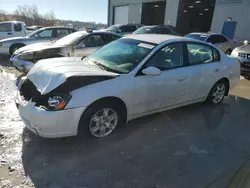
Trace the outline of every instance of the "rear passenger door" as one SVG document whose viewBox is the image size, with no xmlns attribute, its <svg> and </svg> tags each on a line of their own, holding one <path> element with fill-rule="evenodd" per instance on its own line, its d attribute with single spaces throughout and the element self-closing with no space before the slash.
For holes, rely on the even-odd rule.
<svg viewBox="0 0 250 188">
<path fill-rule="evenodd" d="M 209 92 L 215 83 L 219 78 L 220 76 L 220 72 L 222 69 L 222 63 L 220 63 L 220 54 L 218 50 L 208 45 L 199 43 L 186 43 L 187 55 L 188 61 L 188 65 L 187 70 L 188 68 L 189 86 L 187 92 L 187 97 L 189 101 L 197 100 L 202 99 L 207 96 Z"/>
</svg>

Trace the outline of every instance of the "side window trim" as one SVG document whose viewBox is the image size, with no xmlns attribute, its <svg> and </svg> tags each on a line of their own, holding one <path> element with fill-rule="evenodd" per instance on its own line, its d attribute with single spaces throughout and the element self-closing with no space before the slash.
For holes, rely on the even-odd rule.
<svg viewBox="0 0 250 188">
<path fill-rule="evenodd" d="M 160 49 L 162 49 L 168 46 L 168 45 L 177 44 L 175 43 L 180 44 L 181 44 L 183 48 L 183 59 L 182 57 L 183 62 L 183 66 L 179 67 L 169 68 L 171 69 L 162 70 L 162 72 L 165 71 L 163 72 L 175 69 L 182 68 L 188 66 L 188 61 L 186 51 L 188 49 L 185 49 L 185 42 L 181 41 L 182 42 L 172 42 L 165 45 L 160 48 L 145 62 L 135 75 L 135 77 L 138 76 L 144 76 L 144 74 L 142 74 L 142 70 L 146 68 L 145 67 L 150 60 L 162 50 Z"/>
<path fill-rule="evenodd" d="M 187 51 L 186 50 L 187 60 L 187 66 L 193 66 L 206 64 L 220 62 L 221 59 L 219 51 L 215 48 L 209 45 L 197 42 L 185 42 L 186 49 Z M 194 64 L 190 64 L 189 60 L 188 49 L 187 45 L 189 44 L 195 44 L 206 46 L 210 48 L 212 52 L 212 55 L 213 61 L 205 63 Z M 214 52 L 215 50 L 219 55 L 219 61 L 215 61 L 215 57 Z"/>
</svg>

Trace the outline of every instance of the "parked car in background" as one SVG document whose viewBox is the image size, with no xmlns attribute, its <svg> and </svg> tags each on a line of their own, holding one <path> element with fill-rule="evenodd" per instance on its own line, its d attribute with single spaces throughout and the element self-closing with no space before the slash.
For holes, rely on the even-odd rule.
<svg viewBox="0 0 250 188">
<path fill-rule="evenodd" d="M 110 134 L 119 125 L 136 118 L 158 112 L 198 102 L 206 101 L 213 104 L 219 104 L 240 79 L 240 66 L 237 59 L 232 58 L 221 52 L 214 46 L 204 42 L 171 35 L 138 34 L 125 37 L 108 44 L 84 59 L 72 57 L 55 58 L 39 61 L 30 71 L 27 76 L 17 82 L 19 91 L 15 100 L 21 117 L 28 129 L 41 136 L 50 138 L 72 136 L 80 132 L 96 137 L 104 137 Z"/>
<path fill-rule="evenodd" d="M 103 31 L 107 31 L 117 33 L 121 35 L 130 34 L 132 33 L 139 28 L 143 26 L 142 24 L 126 24 L 122 25 L 120 24 L 116 24 L 118 25 L 113 25 L 109 27 L 108 28 L 103 30 Z"/>
<path fill-rule="evenodd" d="M 85 31 L 77 31 L 60 39 L 55 42 L 43 43 L 35 44 L 26 46 L 19 49 L 12 55 L 11 60 L 12 64 L 20 71 L 26 73 L 29 71 L 38 60 L 56 57 L 66 57 L 73 56 L 80 57 L 87 56 L 91 54 L 104 45 L 121 37 L 115 33 L 107 32 L 91 32 L 89 33 Z"/>
<path fill-rule="evenodd" d="M 71 28 L 65 27 L 58 27 L 52 26 L 54 27 L 48 27 L 37 30 L 33 32 L 28 36 L 24 37 L 17 37 L 6 39 L 0 40 L 0 54 L 5 55 L 11 55 L 18 49 L 22 47 L 27 45 L 36 43 L 52 41 L 57 40 L 63 37 L 76 31 L 76 30 Z"/>
<path fill-rule="evenodd" d="M 3 21 L 5 22 L 0 22 L 0 40 L 3 39 L 15 37 L 23 37 L 29 35 L 32 31 L 27 30 L 26 25 L 24 22 L 18 21 Z"/>
<path fill-rule="evenodd" d="M 173 26 L 169 25 L 156 25 L 152 26 L 143 26 L 138 29 L 131 34 L 164 34 L 179 35 L 175 30 L 175 28 Z"/>
<path fill-rule="evenodd" d="M 231 55 L 231 56 L 239 59 L 241 64 L 241 75 L 247 78 L 250 78 L 250 44 L 248 43 L 245 44 L 234 49 Z"/>
<path fill-rule="evenodd" d="M 242 44 L 238 41 L 229 39 L 225 36 L 221 34 L 207 33 L 192 33 L 185 35 L 185 37 L 191 38 L 203 41 L 210 43 L 214 45 L 223 51 L 227 54 L 230 55 L 235 47 L 236 47 Z"/>
<path fill-rule="evenodd" d="M 27 30 L 33 30 L 33 31 L 43 28 L 43 26 L 35 25 L 33 26 L 27 26 Z"/>
</svg>

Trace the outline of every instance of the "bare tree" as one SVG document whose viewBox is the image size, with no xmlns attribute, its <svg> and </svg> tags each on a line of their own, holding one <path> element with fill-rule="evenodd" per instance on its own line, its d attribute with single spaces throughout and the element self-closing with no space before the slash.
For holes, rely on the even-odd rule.
<svg viewBox="0 0 250 188">
<path fill-rule="evenodd" d="M 35 5 L 18 5 L 17 9 L 14 11 L 14 15 L 17 20 L 21 20 L 25 22 L 28 25 L 43 25 L 45 26 L 49 25 L 53 25 L 55 22 L 55 13 L 52 11 L 51 11 L 47 13 L 43 16 L 40 14 L 39 15 L 38 7 Z"/>
</svg>

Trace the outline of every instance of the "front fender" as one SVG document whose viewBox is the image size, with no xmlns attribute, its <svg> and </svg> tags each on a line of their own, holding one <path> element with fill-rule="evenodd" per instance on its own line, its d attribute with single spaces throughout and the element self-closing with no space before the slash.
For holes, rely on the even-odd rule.
<svg viewBox="0 0 250 188">
<path fill-rule="evenodd" d="M 107 97 L 116 97 L 120 99 L 124 102 L 127 107 L 127 113 L 129 117 L 132 113 L 133 108 L 134 82 L 134 76 L 130 74 L 126 74 L 128 75 L 122 75 L 118 77 L 108 80 L 89 85 L 80 88 L 72 91 L 71 93 L 72 97 L 68 104 L 66 108 L 87 107 L 97 100 Z"/>
</svg>

